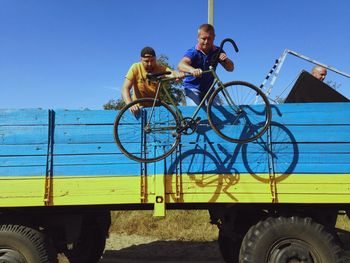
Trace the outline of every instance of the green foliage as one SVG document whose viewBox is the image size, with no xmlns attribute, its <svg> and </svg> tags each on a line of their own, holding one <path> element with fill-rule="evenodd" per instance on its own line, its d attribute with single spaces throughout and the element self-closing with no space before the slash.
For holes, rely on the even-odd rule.
<svg viewBox="0 0 350 263">
<path fill-rule="evenodd" d="M 103 105 L 103 109 L 106 110 L 119 110 L 125 106 L 125 102 L 120 98 L 121 99 L 115 100 L 112 99 L 107 102 L 107 103 Z"/>
<path fill-rule="evenodd" d="M 171 96 L 172 99 L 176 105 L 185 105 L 185 100 L 184 91 L 183 91 L 181 82 L 167 82 L 169 83 L 164 83 L 164 88 L 168 91 Z M 120 110 L 125 104 L 122 98 L 120 98 L 116 100 L 113 99 L 109 100 L 106 104 L 102 105 L 105 110 Z M 158 57 L 157 62 L 158 64 L 166 66 L 172 69 L 174 68 L 169 65 L 169 64 L 167 55 L 162 54 Z M 167 103 L 170 103 L 170 101 L 167 97 L 164 92 L 160 92 L 159 96 L 161 100 Z"/>
<path fill-rule="evenodd" d="M 185 104 L 185 99 L 184 92 L 182 88 L 182 83 L 181 81 L 179 82 L 168 82 L 163 84 L 163 87 L 168 91 L 171 96 L 172 100 L 174 101 L 175 105 Z M 161 54 L 157 60 L 157 63 L 164 66 L 171 68 L 173 71 L 173 67 L 170 66 L 168 62 L 168 58 L 165 54 Z M 161 100 L 169 104 L 170 104 L 170 101 L 165 94 L 161 92 L 159 96 L 160 96 L 160 100 Z"/>
</svg>

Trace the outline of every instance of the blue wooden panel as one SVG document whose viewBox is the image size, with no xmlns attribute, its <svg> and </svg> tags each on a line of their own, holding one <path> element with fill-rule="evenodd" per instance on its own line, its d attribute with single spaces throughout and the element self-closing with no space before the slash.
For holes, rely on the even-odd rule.
<svg viewBox="0 0 350 263">
<path fill-rule="evenodd" d="M 338 125 L 334 126 L 328 125 L 320 125 L 316 126 L 312 125 L 298 126 L 294 126 L 290 125 L 285 127 L 289 132 L 292 137 L 287 134 L 281 134 L 275 131 L 273 126 L 272 129 L 272 141 L 279 142 L 285 140 L 291 140 L 291 142 L 313 142 L 320 143 L 318 142 L 333 143 L 346 143 L 350 142 L 350 136 L 349 138 L 350 130 L 350 125 Z"/>
<path fill-rule="evenodd" d="M 48 123 L 48 110 L 38 109 L 15 109 L 11 110 L 3 109 L 1 110 L 0 111 L 0 126 L 10 126 L 31 125 L 47 125 Z"/>
<path fill-rule="evenodd" d="M 58 125 L 87 125 L 85 124 L 92 125 L 109 125 L 114 123 L 114 120 L 117 114 L 117 111 L 111 110 L 59 110 L 55 110 L 55 124 Z"/>
<path fill-rule="evenodd" d="M 40 155 L 46 155 L 47 153 L 47 144 L 43 144 L 25 145 L 6 145 L 0 144 L 0 156 L 21 156 Z"/>
<path fill-rule="evenodd" d="M 46 172 L 46 165 L 42 165 L 44 166 L 28 166 L 8 167 L 0 167 L 0 176 L 45 176 Z"/>
<path fill-rule="evenodd" d="M 65 144 L 55 143 L 54 148 L 54 154 L 61 155 L 65 154 L 67 155 L 88 154 L 109 154 L 120 153 L 120 151 L 115 142 L 111 143 L 102 143 L 80 144 Z"/>
<path fill-rule="evenodd" d="M 292 103 L 290 104 L 286 104 L 272 105 L 272 111 L 273 115 L 272 120 L 278 123 L 285 124 L 296 124 L 300 125 L 305 124 L 307 125 L 312 124 L 316 125 L 319 124 L 323 125 L 328 124 L 350 124 L 350 118 L 349 114 L 350 110 L 350 103 Z"/>
<path fill-rule="evenodd" d="M 59 125 L 55 127 L 55 131 L 54 142 L 61 144 L 66 143 L 70 144 L 73 143 L 77 144 L 82 143 L 114 143 L 113 129 L 113 125 L 63 125 L 63 126 Z"/>
<path fill-rule="evenodd" d="M 4 157 L 0 157 L 0 167 L 4 167 L 27 166 L 38 166 L 46 165 L 47 158 L 46 155 L 42 155 L 44 156 L 24 156 Z"/>
<path fill-rule="evenodd" d="M 0 126 L 0 145 L 10 145 L 37 144 L 42 144 L 47 143 L 48 139 L 48 126 Z"/>
<path fill-rule="evenodd" d="M 284 125 L 273 123 L 270 128 L 271 128 L 271 141 L 278 143 L 302 143 L 300 142 L 309 143 L 309 142 L 316 143 L 350 143 L 350 125 L 302 125 Z M 181 138 L 181 142 L 184 144 L 190 144 L 207 142 L 214 143 L 225 143 L 226 140 L 218 136 L 213 130 L 209 128 L 204 131 L 200 127 L 198 131 L 193 134 L 188 136 L 184 135 Z M 259 142 L 267 142 L 267 132 L 260 138 L 256 140 Z M 236 143 L 230 143 L 233 145 Z"/>
<path fill-rule="evenodd" d="M 134 163 L 134 161 L 133 161 L 128 158 L 123 154 L 119 153 L 121 154 L 113 154 L 95 155 L 91 154 L 85 155 L 55 155 L 54 158 L 54 165 L 67 165 L 65 164 L 74 165 L 86 165 L 103 164 L 107 165 L 112 164 L 123 164 Z"/>
<path fill-rule="evenodd" d="M 311 104 L 294 104 L 274 105 L 272 109 L 273 113 L 273 122 L 271 126 L 271 147 L 267 147 L 267 134 L 254 142 L 240 145 L 228 142 L 218 136 L 208 124 L 206 112 L 202 110 L 198 113 L 202 120 L 196 133 L 188 136 L 182 136 L 181 143 L 181 157 L 177 157 L 174 152 L 166 161 L 166 169 L 163 162 L 147 165 L 149 174 L 168 172 L 177 168 L 180 163 L 182 172 L 194 173 L 198 172 L 209 173 L 231 173 L 238 174 L 247 172 L 252 174 L 268 172 L 268 158 L 271 157 L 274 163 L 274 170 L 278 173 L 344 173 L 349 172 L 350 154 L 350 103 L 313 103 Z M 55 138 L 53 162 L 55 175 L 140 175 L 141 164 L 133 161 L 121 154 L 114 141 L 113 132 L 113 124 L 117 111 L 77 111 L 57 110 L 55 114 Z M 46 170 L 45 164 L 48 139 L 48 110 L 19 110 L 7 111 L 1 110 L 0 115 L 0 175 L 44 175 Z M 140 131 L 134 132 L 134 137 L 131 128 L 126 126 L 123 133 L 130 142 L 130 148 L 140 148 L 138 135 Z M 195 107 L 181 107 L 184 116 L 191 116 Z M 123 120 L 135 126 L 138 122 L 132 115 Z M 158 111 L 156 116 L 161 120 L 167 117 Z M 163 139 L 162 143 L 166 143 L 167 139 Z"/>
</svg>

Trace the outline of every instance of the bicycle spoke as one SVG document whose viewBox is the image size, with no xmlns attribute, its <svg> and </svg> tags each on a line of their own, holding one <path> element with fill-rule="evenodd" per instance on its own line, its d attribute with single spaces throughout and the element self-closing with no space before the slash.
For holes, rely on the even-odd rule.
<svg viewBox="0 0 350 263">
<path fill-rule="evenodd" d="M 208 110 L 209 120 L 214 130 L 223 138 L 230 141 L 240 143 L 252 141 L 261 136 L 266 130 L 269 124 L 271 118 L 270 107 L 265 95 L 253 85 L 245 82 L 236 81 L 225 84 L 225 88 L 221 88 L 215 91 L 208 104 Z"/>
<path fill-rule="evenodd" d="M 178 121 L 176 115 L 169 106 L 161 102 L 157 103 L 157 107 L 145 107 L 141 109 L 139 115 L 135 116 L 129 111 L 130 107 L 138 103 L 150 103 L 152 99 L 141 99 L 132 103 L 122 110 L 115 120 L 115 140 L 121 151 L 131 159 L 141 162 L 153 162 L 163 159 L 173 151 L 179 142 L 179 138 L 173 134 L 177 130 Z"/>
</svg>

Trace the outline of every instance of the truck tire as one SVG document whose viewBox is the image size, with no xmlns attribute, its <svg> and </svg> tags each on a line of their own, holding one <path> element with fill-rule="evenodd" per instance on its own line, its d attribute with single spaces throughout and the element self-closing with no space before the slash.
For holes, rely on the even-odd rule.
<svg viewBox="0 0 350 263">
<path fill-rule="evenodd" d="M 284 217 L 272 218 L 270 217 L 265 220 L 258 223 L 250 228 L 243 240 L 240 252 L 240 263 L 254 263 L 258 262 L 263 263 L 301 262 L 326 263 L 338 263 L 342 262 L 341 255 L 342 250 L 331 234 L 325 231 L 323 226 L 315 222 L 311 218 L 289 217 Z"/>
<path fill-rule="evenodd" d="M 25 226 L 17 225 L 5 224 L 0 226 L 0 262 L 3 263 L 57 263 L 57 253 L 54 253 L 54 250 L 46 238 L 44 234 L 34 229 Z"/>
</svg>

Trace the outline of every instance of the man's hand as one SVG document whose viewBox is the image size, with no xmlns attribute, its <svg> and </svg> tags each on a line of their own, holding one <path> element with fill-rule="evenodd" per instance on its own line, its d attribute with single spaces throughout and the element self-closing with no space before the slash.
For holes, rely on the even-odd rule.
<svg viewBox="0 0 350 263">
<path fill-rule="evenodd" d="M 140 107 L 137 105 L 133 105 L 133 106 L 129 108 L 130 112 L 135 116 L 137 116 L 138 115 L 140 111 Z"/>
<path fill-rule="evenodd" d="M 228 71 L 232 72 L 234 70 L 234 66 L 233 62 L 229 59 L 225 53 L 220 53 L 219 57 L 219 61 L 222 66 Z"/>
<path fill-rule="evenodd" d="M 224 53 L 220 53 L 219 57 L 219 61 L 222 62 L 223 62 L 227 59 L 227 55 Z"/>
<path fill-rule="evenodd" d="M 191 70 L 190 74 L 191 74 L 195 77 L 201 77 L 202 75 L 202 70 L 199 68 L 193 68 L 195 69 Z"/>
</svg>

